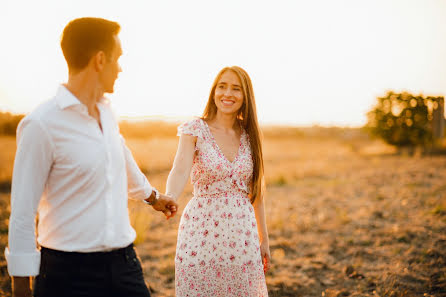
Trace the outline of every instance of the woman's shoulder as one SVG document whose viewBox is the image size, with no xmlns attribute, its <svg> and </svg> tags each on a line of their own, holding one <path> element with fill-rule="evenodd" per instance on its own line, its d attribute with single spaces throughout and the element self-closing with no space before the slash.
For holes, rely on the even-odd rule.
<svg viewBox="0 0 446 297">
<path fill-rule="evenodd" d="M 177 135 L 179 136 L 183 134 L 194 136 L 203 137 L 203 120 L 200 118 L 194 118 L 194 119 L 184 122 L 178 126 L 178 131 Z"/>
</svg>

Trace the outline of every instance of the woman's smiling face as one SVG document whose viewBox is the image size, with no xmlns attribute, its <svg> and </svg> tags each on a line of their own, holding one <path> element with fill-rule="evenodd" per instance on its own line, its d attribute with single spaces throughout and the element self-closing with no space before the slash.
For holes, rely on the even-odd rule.
<svg viewBox="0 0 446 297">
<path fill-rule="evenodd" d="M 214 97 L 214 101 L 219 111 L 225 114 L 237 114 L 239 110 L 243 104 L 244 97 L 242 88 L 240 80 L 236 74 L 232 71 L 228 70 L 223 73 L 218 82 L 216 86 Z"/>
</svg>

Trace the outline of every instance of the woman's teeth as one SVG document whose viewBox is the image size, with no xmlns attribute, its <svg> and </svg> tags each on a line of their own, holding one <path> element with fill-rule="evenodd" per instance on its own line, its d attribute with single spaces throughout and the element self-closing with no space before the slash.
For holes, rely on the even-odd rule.
<svg viewBox="0 0 446 297">
<path fill-rule="evenodd" d="M 225 105 L 233 105 L 234 103 L 234 101 L 228 100 L 222 100 L 222 103 Z"/>
</svg>

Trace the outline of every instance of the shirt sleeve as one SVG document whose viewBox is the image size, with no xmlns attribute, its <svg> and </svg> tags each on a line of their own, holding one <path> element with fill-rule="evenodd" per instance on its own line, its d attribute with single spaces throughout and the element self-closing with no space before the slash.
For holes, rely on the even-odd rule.
<svg viewBox="0 0 446 297">
<path fill-rule="evenodd" d="M 141 171 L 134 159 L 132 154 L 126 145 L 124 139 L 121 134 L 121 140 L 125 157 L 127 175 L 128 183 L 128 193 L 130 198 L 138 200 L 142 200 L 147 198 L 151 195 L 152 191 L 152 187 L 146 177 Z"/>
<path fill-rule="evenodd" d="M 39 120 L 25 118 L 19 125 L 17 131 L 17 147 L 13 171 L 11 195 L 11 209 L 8 238 L 8 248 L 5 249 L 5 256 L 8 266 L 8 273 L 12 276 L 34 276 L 38 275 L 40 266 L 40 252 L 37 248 L 36 243 L 35 225 L 37 209 L 41 198 L 44 191 L 53 160 L 53 145 L 48 133 L 44 128 Z"/>
</svg>

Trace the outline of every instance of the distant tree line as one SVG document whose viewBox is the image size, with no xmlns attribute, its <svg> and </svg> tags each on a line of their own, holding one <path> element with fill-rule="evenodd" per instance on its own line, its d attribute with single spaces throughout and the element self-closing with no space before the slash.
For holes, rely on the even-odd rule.
<svg viewBox="0 0 446 297">
<path fill-rule="evenodd" d="M 20 115 L 13 114 L 6 112 L 0 112 L 0 134 L 5 135 L 10 135 L 14 136 L 16 134 L 16 130 L 18 125 L 20 121 L 24 116 L 25 115 L 19 114 Z"/>
<path fill-rule="evenodd" d="M 373 109 L 368 112 L 368 122 L 366 127 L 372 134 L 381 138 L 386 142 L 397 147 L 429 147 L 435 144 L 437 138 L 444 138 L 444 97 L 435 97 L 429 96 L 425 97 L 421 95 L 415 96 L 406 92 L 400 93 L 389 91 L 385 96 L 377 98 L 377 103 Z"/>
</svg>

